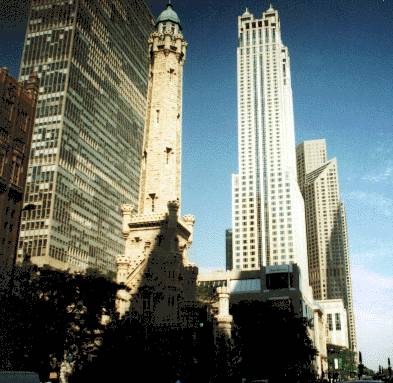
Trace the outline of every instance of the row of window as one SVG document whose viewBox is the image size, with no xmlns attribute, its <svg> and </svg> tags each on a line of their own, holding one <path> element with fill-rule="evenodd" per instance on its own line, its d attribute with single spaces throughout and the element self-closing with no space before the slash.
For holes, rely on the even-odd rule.
<svg viewBox="0 0 393 383">
<path fill-rule="evenodd" d="M 340 331 L 342 328 L 341 324 L 341 320 L 340 313 L 335 313 L 334 317 L 335 319 L 335 330 Z M 333 320 L 332 315 L 333 314 L 329 313 L 327 315 L 327 323 L 329 331 L 333 331 Z"/>
</svg>

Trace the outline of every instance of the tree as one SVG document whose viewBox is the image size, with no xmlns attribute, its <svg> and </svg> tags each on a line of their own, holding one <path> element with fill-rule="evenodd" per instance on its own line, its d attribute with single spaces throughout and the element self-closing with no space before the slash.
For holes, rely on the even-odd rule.
<svg viewBox="0 0 393 383">
<path fill-rule="evenodd" d="M 362 359 L 362 354 L 359 350 L 359 358 L 358 373 L 358 377 L 360 380 L 363 375 L 364 375 L 365 367 L 363 364 Z"/>
<path fill-rule="evenodd" d="M 239 374 L 238 378 L 257 379 L 269 379 L 269 382 L 299 382 L 312 381 L 314 377 L 313 362 L 316 352 L 308 335 L 306 321 L 302 318 L 295 316 L 292 312 L 274 307 L 268 303 L 253 301 L 245 301 L 232 306 L 231 310 L 234 320 L 234 341 L 239 353 L 240 361 L 238 370 Z"/>
<path fill-rule="evenodd" d="M 67 272 L 56 271 L 46 268 L 38 269 L 30 264 L 16 267 L 14 288 L 11 295 L 4 299 L 0 307 L 0 369 L 13 370 L 29 370 L 38 372 L 42 380 L 47 380 L 50 371 L 58 371 L 60 365 L 68 356 L 72 363 L 72 368 L 78 369 L 96 355 L 105 326 L 102 320 L 103 311 L 110 317 L 115 317 L 115 299 L 116 285 L 99 275 L 92 273 L 84 275 L 71 274 Z"/>
<path fill-rule="evenodd" d="M 186 328 L 173 328 L 169 325 L 165 326 L 150 326 L 148 320 L 142 320 L 131 315 L 124 318 L 113 320 L 103 335 L 102 345 L 96 358 L 91 363 L 83 364 L 82 370 L 76 371 L 70 379 L 70 383 L 76 383 L 88 381 L 98 382 L 119 381 L 134 381 L 173 383 L 178 376 L 182 383 L 207 382 L 214 373 L 215 361 L 215 350 L 212 323 L 204 321 L 204 327 L 194 326 Z"/>
</svg>

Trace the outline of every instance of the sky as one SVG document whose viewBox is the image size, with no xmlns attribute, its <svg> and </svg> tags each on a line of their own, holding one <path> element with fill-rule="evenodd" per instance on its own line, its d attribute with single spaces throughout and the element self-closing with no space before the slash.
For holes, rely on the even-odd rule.
<svg viewBox="0 0 393 383">
<path fill-rule="evenodd" d="M 379 364 L 387 366 L 387 356 L 393 357 L 393 40 L 393 0 L 277 0 L 271 2 L 280 13 L 282 38 L 290 53 L 296 137 L 297 143 L 309 139 L 326 138 L 329 158 L 338 158 L 341 196 L 347 211 L 354 301 L 358 346 L 368 367 L 377 369 Z M 259 17 L 270 4 L 265 0 L 172 0 L 173 5 L 181 20 L 185 37 L 189 44 L 185 66 L 183 104 L 183 138 L 182 213 L 197 216 L 191 258 L 204 271 L 225 267 L 225 229 L 231 227 L 231 174 L 238 171 L 237 155 L 236 56 L 237 32 L 237 17 L 248 7 L 253 14 Z M 0 0 L 0 66 L 8 66 L 12 74 L 17 75 L 26 24 L 26 0 Z M 165 5 L 165 0 L 148 0 L 153 14 L 157 16 Z"/>
</svg>

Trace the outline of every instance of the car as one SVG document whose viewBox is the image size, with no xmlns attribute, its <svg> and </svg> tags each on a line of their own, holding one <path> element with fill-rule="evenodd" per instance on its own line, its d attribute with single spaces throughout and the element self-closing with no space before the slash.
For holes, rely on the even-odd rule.
<svg viewBox="0 0 393 383">
<path fill-rule="evenodd" d="M 384 383 L 380 380 L 369 380 L 365 379 L 367 380 L 362 380 L 350 381 L 342 382 L 345 383 Z"/>
<path fill-rule="evenodd" d="M 0 383 L 40 383 L 39 375 L 38 374 L 34 372 L 24 371 L 0 371 Z"/>
</svg>

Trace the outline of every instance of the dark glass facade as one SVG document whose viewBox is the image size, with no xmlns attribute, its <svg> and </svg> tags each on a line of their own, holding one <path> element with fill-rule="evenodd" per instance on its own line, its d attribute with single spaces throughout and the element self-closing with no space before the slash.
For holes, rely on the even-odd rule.
<svg viewBox="0 0 393 383">
<path fill-rule="evenodd" d="M 120 204 L 125 203 L 137 203 L 146 101 L 148 73 L 148 37 L 153 27 L 152 16 L 143 0 L 32 0 L 20 73 L 20 78 L 25 79 L 31 71 L 37 72 L 40 79 L 40 86 L 27 181 L 25 202 L 37 205 L 34 211 L 24 212 L 18 253 L 18 257 L 28 254 L 34 263 L 41 265 L 47 264 L 58 269 L 84 270 L 89 267 L 105 272 L 115 272 L 114 256 L 124 252 L 124 242 L 122 238 Z"/>
</svg>

